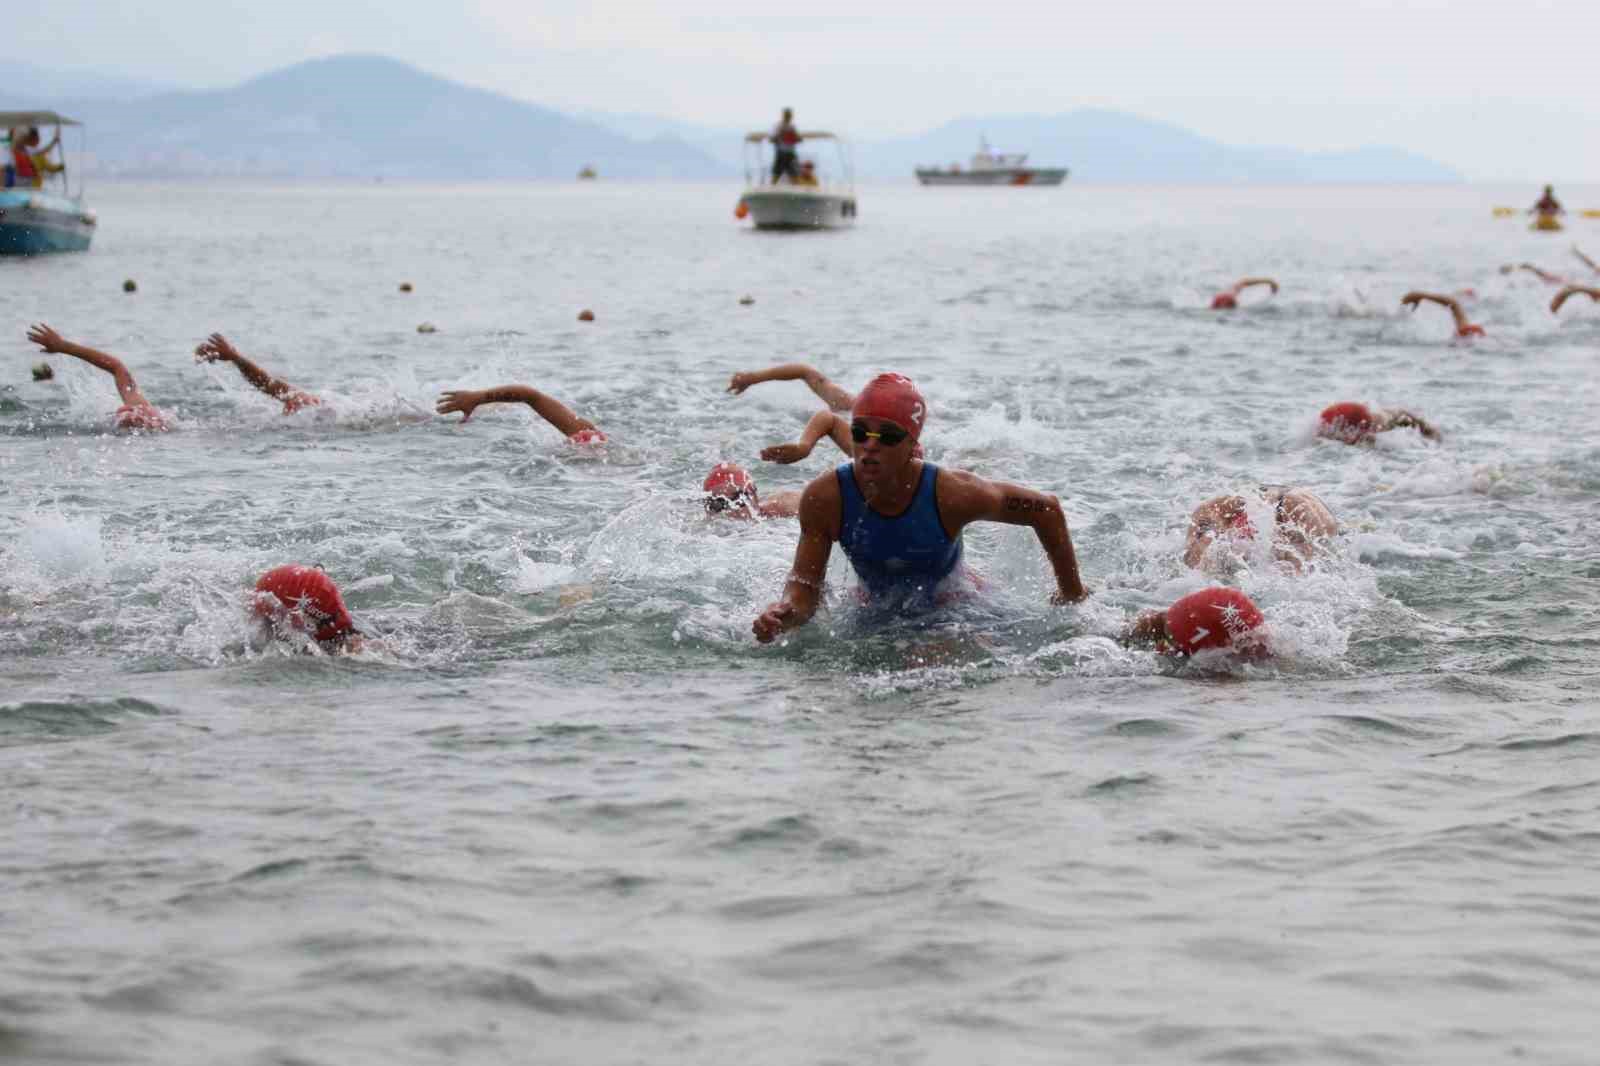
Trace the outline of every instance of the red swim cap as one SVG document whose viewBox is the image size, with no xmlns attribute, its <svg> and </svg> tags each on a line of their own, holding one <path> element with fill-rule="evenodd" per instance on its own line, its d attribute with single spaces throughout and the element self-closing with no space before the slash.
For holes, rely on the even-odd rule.
<svg viewBox="0 0 1600 1066">
<path fill-rule="evenodd" d="M 706 494 L 732 499 L 745 495 L 754 497 L 757 492 L 755 483 L 747 471 L 733 463 L 723 462 L 714 466 L 703 482 L 703 490 Z"/>
<path fill-rule="evenodd" d="M 1166 613 L 1166 627 L 1170 638 L 1180 653 L 1188 655 L 1200 650 L 1229 647 L 1237 637 L 1263 625 L 1264 617 L 1254 603 L 1239 590 L 1225 587 L 1212 587 L 1184 596 L 1170 606 Z"/>
<path fill-rule="evenodd" d="M 1321 411 L 1318 435 L 1338 440 L 1348 444 L 1356 444 L 1373 440 L 1376 433 L 1376 420 L 1370 410 L 1360 403 L 1345 402 L 1332 405 Z"/>
<path fill-rule="evenodd" d="M 1235 309 L 1237 306 L 1237 299 L 1235 294 L 1230 292 L 1223 292 L 1215 295 L 1211 303 L 1211 309 Z"/>
<path fill-rule="evenodd" d="M 607 442 L 607 436 L 597 428 L 583 428 L 570 435 L 569 440 L 575 444 L 601 444 Z"/>
<path fill-rule="evenodd" d="M 357 632 L 337 587 L 327 574 L 318 568 L 293 564 L 276 567 L 262 575 L 255 586 L 254 613 L 269 621 L 283 616 L 294 629 L 312 632 L 317 641 L 330 641 Z"/>
<path fill-rule="evenodd" d="M 860 392 L 852 409 L 852 418 L 868 417 L 889 421 L 906 430 L 914 441 L 919 438 L 925 421 L 926 407 L 922 396 L 912 381 L 901 374 L 885 373 L 877 376 Z"/>
<path fill-rule="evenodd" d="M 1468 323 L 1470 324 L 1459 327 L 1457 331 L 1457 337 L 1464 338 L 1475 336 L 1485 336 L 1485 331 L 1480 325 Z"/>
</svg>

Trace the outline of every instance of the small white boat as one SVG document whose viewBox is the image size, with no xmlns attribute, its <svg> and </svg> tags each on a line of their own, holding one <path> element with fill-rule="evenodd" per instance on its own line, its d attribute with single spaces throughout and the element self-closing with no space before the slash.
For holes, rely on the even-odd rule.
<svg viewBox="0 0 1600 1066">
<path fill-rule="evenodd" d="M 846 141 L 830 132 L 801 132 L 801 144 L 812 143 L 826 144 L 832 149 L 819 159 L 815 153 L 798 156 L 798 170 L 795 174 L 772 177 L 774 152 L 769 132 L 748 133 L 744 139 L 745 187 L 736 210 L 737 218 L 749 217 L 757 230 L 809 230 L 852 227 L 857 214 L 852 161 Z"/>
<path fill-rule="evenodd" d="M 997 185 L 1026 186 L 1059 186 L 1066 178 L 1069 172 L 1067 168 L 1035 168 L 1026 165 L 1027 157 L 1026 153 L 1003 153 L 992 151 L 986 141 L 981 138 L 979 148 L 972 157 L 968 168 L 964 169 L 954 163 L 948 169 L 935 167 L 916 168 L 915 174 L 921 184 L 930 185 L 992 186 Z"/>
<path fill-rule="evenodd" d="M 74 192 L 65 165 L 38 181 L 18 172 L 17 152 L 27 153 L 26 146 L 12 144 L 13 137 L 21 132 L 53 125 L 57 142 L 62 128 L 81 124 L 51 111 L 0 112 L 0 135 L 6 140 L 3 164 L 4 181 L 0 181 L 0 255 L 30 255 L 61 251 L 88 250 L 97 224 L 95 214 L 84 205 L 81 178 Z"/>
</svg>

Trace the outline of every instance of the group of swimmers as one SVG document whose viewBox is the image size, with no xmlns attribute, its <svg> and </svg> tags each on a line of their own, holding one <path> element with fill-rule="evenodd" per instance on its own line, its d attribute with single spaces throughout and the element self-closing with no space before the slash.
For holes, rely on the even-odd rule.
<svg viewBox="0 0 1600 1066">
<path fill-rule="evenodd" d="M 902 374 L 882 373 L 853 394 L 807 364 L 791 363 L 732 375 L 726 390 L 734 395 L 767 381 L 802 380 L 822 402 L 796 441 L 771 445 L 761 451 L 761 459 L 786 465 L 805 458 L 827 437 L 848 459 L 799 490 L 762 497 L 750 472 L 731 462 L 718 463 L 702 481 L 702 500 L 708 518 L 799 518 L 799 539 L 783 593 L 754 620 L 751 631 L 762 644 L 810 621 L 819 605 L 832 546 L 838 543 L 859 579 L 860 595 L 874 604 L 914 610 L 950 602 L 982 587 L 983 581 L 964 562 L 963 530 L 978 521 L 1031 527 L 1054 573 L 1053 603 L 1075 603 L 1087 597 L 1063 509 L 1054 494 L 939 466 L 925 460 L 921 442 L 929 407 L 914 383 Z M 1129 641 L 1147 641 L 1180 655 L 1217 647 L 1261 651 L 1261 613 L 1239 590 L 1219 586 L 1188 595 L 1164 611 L 1141 616 L 1124 634 Z M 276 626 L 305 633 L 326 649 L 355 650 L 363 641 L 333 581 L 320 568 L 292 565 L 272 569 L 257 582 L 255 611 Z M 1303 486 L 1262 485 L 1256 505 L 1272 509 L 1271 554 L 1282 565 L 1297 572 L 1328 546 L 1340 527 L 1325 503 Z M 460 413 L 464 422 L 485 404 L 523 403 L 576 446 L 598 447 L 609 440 L 602 429 L 549 394 L 528 385 L 510 384 L 485 389 L 445 391 L 436 402 L 437 414 Z M 144 396 L 127 366 L 115 356 L 66 339 L 45 323 L 31 327 L 26 336 L 46 353 L 71 355 L 111 374 L 122 400 L 115 423 L 124 430 L 166 431 L 172 420 Z M 1182 561 L 1203 570 L 1213 545 L 1258 537 L 1247 498 L 1232 494 L 1203 501 L 1191 515 Z M 1372 409 L 1357 403 L 1337 403 L 1320 412 L 1318 435 L 1352 445 L 1372 444 L 1378 433 L 1409 427 L 1436 441 L 1440 431 L 1411 411 Z M 281 403 L 285 415 L 324 403 L 321 398 L 273 376 L 215 332 L 195 349 L 196 362 L 231 362 L 250 385 Z M 1245 279 L 1249 284 L 1272 284 L 1271 279 Z"/>
<path fill-rule="evenodd" d="M 1453 294 L 1416 290 L 1407 293 L 1400 300 L 1401 305 L 1415 311 L 1424 301 L 1440 305 L 1451 313 L 1457 338 L 1464 339 L 1486 335 L 1483 327 L 1470 321 L 1461 301 L 1475 298 L 1476 293 L 1470 288 Z M 1552 313 L 1559 313 L 1564 303 L 1574 295 L 1585 295 L 1600 303 L 1600 287 L 1586 285 L 1543 269 L 1531 263 L 1519 263 L 1500 266 L 1500 274 L 1510 274 L 1518 270 L 1531 273 L 1546 283 L 1562 287 L 1549 304 Z M 1213 310 L 1233 310 L 1239 308 L 1239 297 L 1247 289 L 1258 286 L 1270 288 L 1270 297 L 1279 294 L 1279 283 L 1271 277 L 1246 277 L 1214 295 L 1209 306 Z M 1600 266 L 1575 246 L 1572 252 L 1595 273 L 1600 275 Z"/>
</svg>

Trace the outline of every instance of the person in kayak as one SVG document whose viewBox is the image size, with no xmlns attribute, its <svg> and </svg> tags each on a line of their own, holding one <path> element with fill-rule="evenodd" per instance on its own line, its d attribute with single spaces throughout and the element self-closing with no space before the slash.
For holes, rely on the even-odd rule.
<svg viewBox="0 0 1600 1066">
<path fill-rule="evenodd" d="M 1317 436 L 1340 441 L 1352 445 L 1374 443 L 1377 434 L 1399 428 L 1416 428 L 1425 439 L 1436 441 L 1443 439 L 1441 432 L 1420 416 L 1403 409 L 1374 409 L 1355 402 L 1341 402 L 1329 406 L 1320 413 Z"/>
<path fill-rule="evenodd" d="M 1456 329 L 1456 337 L 1462 339 L 1485 335 L 1484 330 L 1481 326 L 1470 322 L 1456 297 L 1442 294 L 1418 291 L 1411 291 L 1401 298 L 1401 304 L 1408 307 L 1414 312 L 1423 300 L 1445 306 L 1451 312 Z"/>
<path fill-rule="evenodd" d="M 461 412 L 465 423 L 479 406 L 492 403 L 525 403 L 573 444 L 594 445 L 607 443 L 608 438 L 594 423 L 577 415 L 554 397 L 526 385 L 512 384 L 480 390 L 453 390 L 442 393 L 436 404 L 436 413 L 443 414 Z"/>
<path fill-rule="evenodd" d="M 808 623 L 817 609 L 833 544 L 838 543 L 854 568 L 869 602 L 914 609 L 937 605 L 950 590 L 947 579 L 964 576 L 962 530 L 972 522 L 987 521 L 1032 526 L 1051 564 L 1058 585 L 1052 602 L 1078 602 L 1086 597 L 1065 517 L 1056 496 L 960 471 L 945 470 L 915 457 L 912 449 L 925 424 L 926 404 L 911 380 L 899 374 L 882 374 L 870 381 L 853 404 L 851 424 L 852 460 L 813 480 L 804 488 L 799 505 L 800 534 L 792 568 L 781 599 L 769 605 L 751 626 L 758 642 L 767 643 L 786 631 Z"/>
<path fill-rule="evenodd" d="M 237 351 L 221 333 L 213 333 L 195 349 L 196 363 L 226 362 L 235 365 L 246 381 L 260 391 L 282 403 L 284 415 L 292 414 L 306 407 L 321 405 L 321 399 L 274 377 Z"/>
<path fill-rule="evenodd" d="M 1554 221 L 1560 215 L 1565 213 L 1565 209 L 1553 194 L 1553 186 L 1547 183 L 1540 198 L 1527 212 L 1542 220 L 1547 219 Z"/>
<path fill-rule="evenodd" d="M 27 339 L 40 346 L 46 354 L 69 354 L 111 374 L 123 404 L 115 413 L 116 428 L 120 430 L 167 431 L 170 427 L 168 418 L 144 397 L 131 373 L 122 361 L 111 355 L 65 339 L 46 323 L 32 325 L 27 333 Z"/>
<path fill-rule="evenodd" d="M 1210 306 L 1212 310 L 1235 309 L 1238 305 L 1238 297 L 1245 289 L 1255 286 L 1270 286 L 1271 295 L 1277 295 L 1280 286 L 1274 279 L 1265 277 L 1248 277 L 1239 280 L 1230 288 L 1216 294 L 1213 298 Z"/>
</svg>

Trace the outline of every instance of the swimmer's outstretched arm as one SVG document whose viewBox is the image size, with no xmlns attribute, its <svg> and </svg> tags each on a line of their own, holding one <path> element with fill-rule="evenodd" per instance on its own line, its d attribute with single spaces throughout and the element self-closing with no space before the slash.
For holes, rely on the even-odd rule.
<svg viewBox="0 0 1600 1066">
<path fill-rule="evenodd" d="M 1600 273 L 1600 265 L 1584 254 L 1581 250 L 1574 246 L 1572 250 L 1575 256 L 1585 263 L 1591 270 Z"/>
<path fill-rule="evenodd" d="M 1453 296 L 1417 291 L 1413 291 L 1406 294 L 1400 301 L 1402 305 L 1408 306 L 1414 311 L 1423 300 L 1436 303 L 1449 309 L 1459 332 L 1467 329 L 1471 324 L 1457 299 Z"/>
<path fill-rule="evenodd" d="M 1233 286 L 1233 292 L 1237 295 L 1247 288 L 1254 286 L 1269 286 L 1272 294 L 1276 295 L 1279 290 L 1279 285 L 1276 280 L 1269 277 L 1248 277 L 1240 280 Z"/>
<path fill-rule="evenodd" d="M 1553 299 L 1550 305 L 1551 313 L 1559 313 L 1560 309 L 1567 299 L 1575 295 L 1586 295 L 1595 301 L 1600 301 L 1600 288 L 1572 285 L 1566 285 Z"/>
<path fill-rule="evenodd" d="M 751 626 L 758 642 L 769 643 L 782 633 L 808 623 L 815 613 L 823 589 L 828 561 L 836 534 L 832 527 L 836 523 L 840 508 L 836 481 L 831 474 L 812 481 L 802 493 L 798 509 L 800 533 L 793 564 L 781 599 L 769 605 Z"/>
<path fill-rule="evenodd" d="M 1143 644 L 1154 644 L 1168 639 L 1165 613 L 1160 611 L 1142 612 L 1123 632 L 1121 639 L 1124 644 L 1138 643 Z"/>
<path fill-rule="evenodd" d="M 592 422 L 577 415 L 558 400 L 534 388 L 523 385 L 504 385 L 482 390 L 455 390 L 442 393 L 436 405 L 436 413 L 443 414 L 461 412 L 465 423 L 477 407 L 484 404 L 514 402 L 527 404 L 559 432 L 569 437 L 584 430 L 599 430 Z"/>
<path fill-rule="evenodd" d="M 136 406 L 148 406 L 148 402 L 141 394 L 132 375 L 121 360 L 106 353 L 67 340 L 46 324 L 34 324 L 28 331 L 26 339 L 39 345 L 46 353 L 71 355 L 113 375 L 120 396 L 125 404 Z"/>
<path fill-rule="evenodd" d="M 820 439 L 827 436 L 847 455 L 851 454 L 851 441 L 848 421 L 829 411 L 819 411 L 810 418 L 797 443 L 776 444 L 763 449 L 759 456 L 765 461 L 786 464 L 797 462 L 809 456 Z"/>
<path fill-rule="evenodd" d="M 854 406 L 855 396 L 827 378 L 813 367 L 799 362 L 775 366 L 762 371 L 740 372 L 733 374 L 726 391 L 739 395 L 752 385 L 778 380 L 802 380 L 833 411 L 848 411 Z"/>
<path fill-rule="evenodd" d="M 237 351 L 221 333 L 213 333 L 195 349 L 196 362 L 229 362 L 235 365 L 247 382 L 264 393 L 283 402 L 288 410 L 302 406 L 321 403 L 318 398 L 277 379 Z"/>
<path fill-rule="evenodd" d="M 1420 416 L 1403 409 L 1394 409 L 1379 413 L 1377 430 L 1381 432 L 1397 428 L 1416 428 L 1424 438 L 1437 441 L 1442 440 L 1442 433 L 1434 426 Z"/>
</svg>

